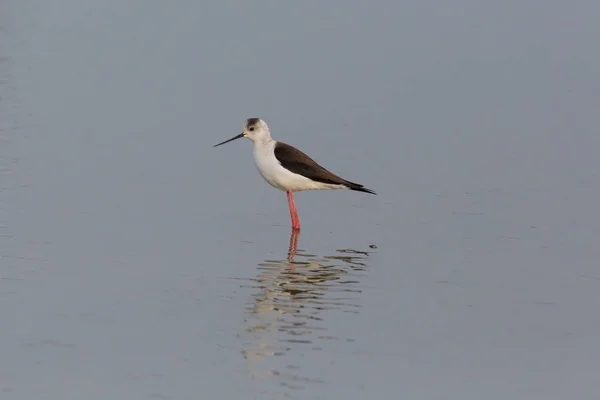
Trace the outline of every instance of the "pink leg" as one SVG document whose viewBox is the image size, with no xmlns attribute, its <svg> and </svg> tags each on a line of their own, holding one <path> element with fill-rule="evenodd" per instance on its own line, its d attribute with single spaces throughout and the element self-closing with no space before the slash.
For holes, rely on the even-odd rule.
<svg viewBox="0 0 600 400">
<path fill-rule="evenodd" d="M 292 202 L 291 196 L 292 192 L 291 191 L 287 191 L 286 194 L 287 196 L 290 213 L 292 224 L 293 227 L 295 224 L 295 217 Z"/>
<path fill-rule="evenodd" d="M 292 191 L 287 191 L 289 192 L 286 192 L 288 199 L 288 201 L 292 223 L 292 227 L 295 231 L 300 229 L 300 224 L 295 202 Z"/>
<path fill-rule="evenodd" d="M 295 229 L 300 230 L 300 223 L 298 214 L 296 206 L 294 197 L 292 191 L 291 196 L 295 217 L 296 225 Z"/>
</svg>

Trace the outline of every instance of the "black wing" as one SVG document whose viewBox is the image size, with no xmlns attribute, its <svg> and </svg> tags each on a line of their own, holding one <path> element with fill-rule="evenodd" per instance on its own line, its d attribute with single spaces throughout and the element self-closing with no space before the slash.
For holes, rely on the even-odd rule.
<svg viewBox="0 0 600 400">
<path fill-rule="evenodd" d="M 348 181 L 332 173 L 321 166 L 307 155 L 301 151 L 291 146 L 281 142 L 277 142 L 274 150 L 274 154 L 282 166 L 292 172 L 321 183 L 342 185 L 346 186 L 350 189 L 375 194 L 372 190 L 364 188 L 363 185 Z"/>
</svg>

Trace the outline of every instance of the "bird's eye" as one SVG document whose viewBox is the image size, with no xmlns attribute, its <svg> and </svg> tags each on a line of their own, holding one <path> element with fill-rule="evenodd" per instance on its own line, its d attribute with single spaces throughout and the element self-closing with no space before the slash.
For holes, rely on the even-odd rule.
<svg viewBox="0 0 600 400">
<path fill-rule="evenodd" d="M 256 129 L 254 127 L 250 127 L 249 130 L 249 131 L 253 131 Z"/>
</svg>

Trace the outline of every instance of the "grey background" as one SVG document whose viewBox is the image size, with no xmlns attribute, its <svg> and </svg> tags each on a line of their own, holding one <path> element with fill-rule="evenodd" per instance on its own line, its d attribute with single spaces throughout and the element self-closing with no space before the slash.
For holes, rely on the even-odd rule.
<svg viewBox="0 0 600 400">
<path fill-rule="evenodd" d="M 1 399 L 191 399 L 206 398 L 391 399 L 596 399 L 600 397 L 599 231 L 600 65 L 600 8 L 596 1 L 320 1 L 286 2 L 280 1 L 4 0 L 0 2 L 0 392 Z M 246 117 L 265 118 L 275 138 L 297 146 L 331 170 L 377 191 L 378 197 L 346 191 L 301 193 L 296 196 L 302 227 L 296 267 L 286 264 L 291 226 L 285 196 L 263 182 L 252 164 L 251 143 L 242 140 L 213 150 L 212 145 L 238 133 Z"/>
</svg>

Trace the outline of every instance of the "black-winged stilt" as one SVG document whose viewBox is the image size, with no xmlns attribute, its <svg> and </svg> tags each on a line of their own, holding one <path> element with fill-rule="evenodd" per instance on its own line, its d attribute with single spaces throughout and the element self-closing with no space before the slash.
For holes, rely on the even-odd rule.
<svg viewBox="0 0 600 400">
<path fill-rule="evenodd" d="M 240 138 L 248 138 L 254 143 L 254 162 L 261 176 L 272 186 L 286 192 L 289 206 L 293 230 L 300 230 L 300 224 L 293 194 L 294 192 L 310 190 L 329 190 L 348 189 L 373 194 L 377 193 L 359 184 L 348 181 L 327 170 L 301 151 L 292 146 L 272 139 L 268 126 L 264 121 L 258 118 L 248 118 L 241 134 L 213 146 L 216 147 Z"/>
</svg>

